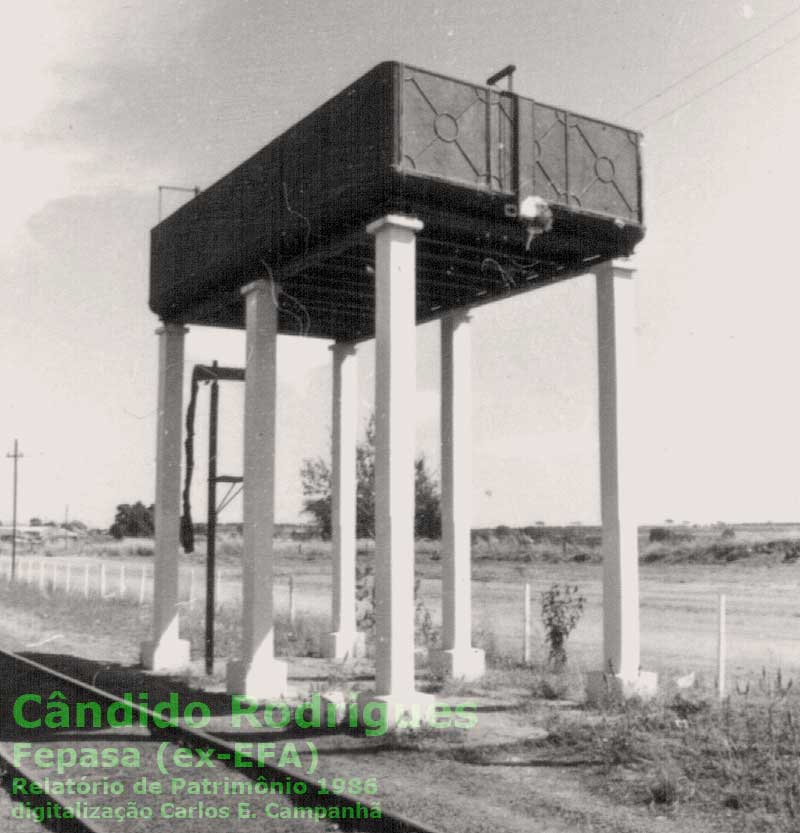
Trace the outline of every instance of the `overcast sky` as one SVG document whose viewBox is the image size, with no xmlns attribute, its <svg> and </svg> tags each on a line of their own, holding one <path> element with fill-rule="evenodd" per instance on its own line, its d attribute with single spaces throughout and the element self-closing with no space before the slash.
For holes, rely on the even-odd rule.
<svg viewBox="0 0 800 833">
<path fill-rule="evenodd" d="M 73 516 L 106 527 L 117 503 L 153 499 L 157 321 L 147 308 L 148 234 L 157 219 L 157 185 L 206 186 L 382 59 L 398 59 L 479 83 L 510 61 L 518 66 L 514 87 L 524 95 L 644 130 L 647 238 L 638 251 L 641 520 L 800 520 L 800 331 L 795 239 L 800 157 L 795 151 L 800 108 L 800 13 L 790 0 L 663 2 L 651 0 L 457 2 L 209 0 L 111 3 L 94 0 L 30 0 L 6 13 L 0 39 L 0 214 L 1 449 L 5 453 L 18 436 L 22 447 L 20 518 Z M 478 309 L 474 318 L 474 524 L 597 521 L 599 516 L 596 423 L 596 356 L 593 284 L 582 278 Z M 329 354 L 326 342 L 280 338 L 278 517 L 294 521 L 300 510 L 299 466 L 303 456 L 326 452 L 330 422 Z M 418 329 L 418 444 L 438 468 L 438 332 L 436 324 Z M 242 335 L 194 328 L 187 339 L 187 372 L 195 362 L 243 363 Z M 241 391 L 230 385 L 223 390 L 222 469 L 231 475 L 241 470 Z M 373 399 L 372 345 L 360 347 L 363 418 Z M 0 467 L 0 520 L 11 514 L 11 460 Z M 635 107 L 745 40 L 743 46 L 639 108 Z M 195 515 L 202 518 L 204 465 L 200 465 Z M 198 432 L 204 438 L 206 398 L 202 399 Z M 180 205 L 177 195 L 168 195 L 167 211 Z"/>
</svg>

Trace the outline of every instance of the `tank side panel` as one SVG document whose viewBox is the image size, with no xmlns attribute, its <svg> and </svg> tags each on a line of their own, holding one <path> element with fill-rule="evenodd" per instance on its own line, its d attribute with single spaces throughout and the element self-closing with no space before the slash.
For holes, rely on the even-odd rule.
<svg viewBox="0 0 800 833">
<path fill-rule="evenodd" d="M 512 147 L 513 107 L 510 97 L 495 91 L 406 66 L 402 77 L 402 139 L 403 153 L 400 168 L 404 173 L 433 177 L 463 186 L 487 190 L 509 191 L 512 186 Z"/>
<path fill-rule="evenodd" d="M 569 113 L 567 117 L 569 186 L 568 205 L 574 208 L 610 215 L 634 222 L 640 222 L 639 187 L 639 137 L 637 133 L 610 124 Z"/>
<path fill-rule="evenodd" d="M 564 112 L 553 108 L 530 101 L 525 101 L 526 107 L 532 121 L 531 133 L 533 138 L 533 146 L 526 149 L 526 154 L 532 161 L 532 193 L 554 203 L 567 206 L 568 179 L 567 158 L 566 116 Z"/>
<path fill-rule="evenodd" d="M 401 78 L 402 153 L 397 170 L 406 177 L 425 178 L 476 191 L 520 196 L 537 195 L 554 204 L 573 210 L 614 217 L 638 224 L 641 220 L 639 135 L 633 131 L 498 90 L 463 82 L 405 65 Z M 516 178 L 515 161 L 519 166 L 519 184 Z"/>
</svg>

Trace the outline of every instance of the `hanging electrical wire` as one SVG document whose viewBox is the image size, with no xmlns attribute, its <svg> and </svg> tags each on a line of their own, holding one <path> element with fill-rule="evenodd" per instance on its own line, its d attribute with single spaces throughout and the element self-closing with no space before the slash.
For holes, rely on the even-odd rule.
<svg viewBox="0 0 800 833">
<path fill-rule="evenodd" d="M 776 27 L 800 11 L 800 6 L 796 6 L 791 10 L 749 37 L 737 43 L 690 72 L 680 77 L 644 101 L 631 108 L 621 115 L 621 120 L 657 100 L 686 81 L 692 79 L 704 70 L 709 68 L 745 45 L 755 40 L 762 35 Z"/>
<path fill-rule="evenodd" d="M 515 280 L 505 268 L 495 259 L 491 257 L 485 257 L 481 263 L 481 274 L 487 274 L 487 267 L 493 267 L 499 274 L 505 289 L 509 294 L 511 289 L 516 286 Z"/>
<path fill-rule="evenodd" d="M 304 254 L 308 252 L 310 242 L 311 230 L 311 224 L 309 219 L 300 212 L 292 208 L 289 198 L 287 185 L 284 180 L 282 183 L 282 190 L 287 211 L 294 216 L 298 217 L 305 226 Z"/>
<path fill-rule="evenodd" d="M 757 59 L 745 65 L 709 87 L 704 89 L 660 116 L 644 125 L 641 129 L 646 129 L 668 118 L 688 106 L 695 101 L 720 87 L 748 70 L 753 68 L 782 50 L 788 46 L 800 40 L 800 32 L 781 44 L 777 47 L 764 54 Z"/>
<path fill-rule="evenodd" d="M 276 310 L 285 314 L 298 323 L 298 335 L 307 336 L 311 328 L 311 317 L 305 305 L 293 296 L 275 281 L 273 271 L 270 265 L 262 258 L 260 262 L 269 277 L 269 283 L 272 302 Z"/>
</svg>

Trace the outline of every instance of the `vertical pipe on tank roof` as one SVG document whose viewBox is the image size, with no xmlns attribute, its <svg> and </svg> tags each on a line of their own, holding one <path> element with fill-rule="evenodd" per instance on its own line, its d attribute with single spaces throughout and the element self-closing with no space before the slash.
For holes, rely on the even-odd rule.
<svg viewBox="0 0 800 833">
<path fill-rule="evenodd" d="M 285 692 L 287 681 L 287 664 L 274 658 L 274 554 L 273 537 L 274 527 L 278 313 L 271 279 L 256 280 L 242 289 L 246 307 L 246 355 L 244 423 L 243 535 L 242 578 L 242 646 L 240 659 L 229 662 L 227 672 L 227 685 L 229 693 L 261 698 L 281 697 Z"/>
<path fill-rule="evenodd" d="M 189 642 L 179 638 L 178 580 L 179 576 L 178 549 L 179 545 L 181 469 L 182 410 L 184 343 L 187 328 L 178 323 L 167 323 L 156 331 L 159 339 L 159 363 L 156 459 L 154 596 L 152 637 L 141 649 L 143 665 L 149 669 L 179 669 L 189 663 Z"/>
</svg>

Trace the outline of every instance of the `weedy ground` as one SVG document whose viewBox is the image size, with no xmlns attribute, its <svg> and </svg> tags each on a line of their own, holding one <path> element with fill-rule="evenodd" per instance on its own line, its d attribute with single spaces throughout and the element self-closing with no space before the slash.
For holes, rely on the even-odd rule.
<svg viewBox="0 0 800 833">
<path fill-rule="evenodd" d="M 416 784 L 420 772 L 431 773 L 412 806 L 401 805 L 412 815 L 442 793 L 442 784 L 454 784 L 453 804 L 440 803 L 443 818 L 476 795 L 486 802 L 490 785 L 510 784 L 482 826 L 476 822 L 462 829 L 523 829 L 534 821 L 541 831 L 751 831 L 798 831 L 800 826 L 800 684 L 790 684 L 791 669 L 779 675 L 772 648 L 794 651 L 800 566 L 794 563 L 795 538 L 783 533 L 774 542 L 737 530 L 735 538 L 705 532 L 693 541 L 645 542 L 642 575 L 643 667 L 660 671 L 667 685 L 654 702 L 607 703 L 592 709 L 583 704 L 583 668 L 591 667 L 600 629 L 600 575 L 589 532 L 582 539 L 570 533 L 561 544 L 484 535 L 474 546 L 475 644 L 485 648 L 489 669 L 485 678 L 475 683 L 453 683 L 434 676 L 419 655 L 420 683 L 443 698 L 470 699 L 486 704 L 480 716 L 483 733 L 421 730 L 385 736 L 372 745 L 369 756 L 331 758 L 338 768 L 368 764 L 399 784 Z M 67 596 L 48 583 L 10 586 L 0 579 L 0 641 L 16 648 L 82 655 L 99 660 L 136 664 L 140 642 L 148 637 L 152 608 L 127 599 Z M 294 576 L 297 600 L 319 597 L 319 606 L 300 610 L 292 623 L 279 603 L 275 634 L 277 654 L 295 657 L 318 657 L 321 636 L 327 629 L 329 545 L 317 542 L 281 544 L 279 570 Z M 570 661 L 560 671 L 549 666 L 538 614 L 538 593 L 556 580 L 578 584 L 587 597 L 587 612 L 566 645 Z M 438 544 L 425 544 L 418 554 L 418 645 L 436 644 L 438 621 L 435 596 L 440 568 Z M 707 670 L 713 654 L 716 592 L 721 588 L 729 594 L 731 693 L 719 702 Z M 151 565 L 149 542 L 100 542 L 80 555 L 107 559 L 111 577 L 124 558 Z M 519 663 L 520 581 L 533 583 L 535 652 L 532 665 Z M 217 657 L 233 656 L 240 644 L 239 606 L 226 601 L 217 614 Z M 182 628 L 201 658 L 204 626 L 202 603 L 183 607 Z M 217 551 L 236 581 L 240 540 L 229 535 Z M 678 690 L 668 682 L 705 662 L 706 672 L 692 688 Z M 347 669 L 331 664 L 324 686 L 348 685 Z M 202 552 L 182 559 L 184 566 L 202 563 Z M 366 545 L 359 556 L 360 565 L 370 564 L 371 550 Z M 408 802 L 399 786 L 392 800 Z"/>
</svg>

